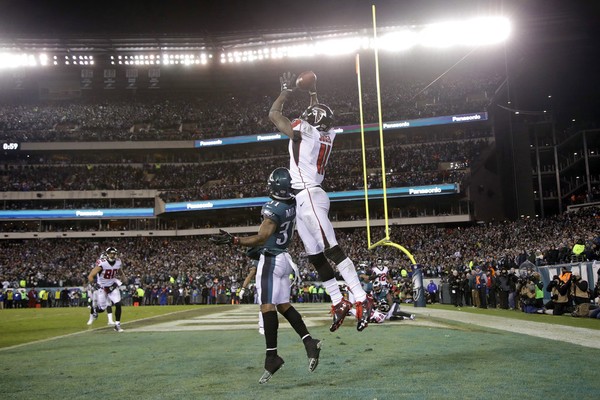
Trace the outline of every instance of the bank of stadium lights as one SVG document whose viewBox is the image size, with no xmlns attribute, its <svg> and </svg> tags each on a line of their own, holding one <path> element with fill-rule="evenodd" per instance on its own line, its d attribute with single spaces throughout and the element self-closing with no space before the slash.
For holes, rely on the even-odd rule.
<svg viewBox="0 0 600 400">
<path fill-rule="evenodd" d="M 110 56 L 110 61 L 111 65 L 131 65 L 135 66 L 148 65 L 206 65 L 208 60 L 212 58 L 212 54 L 201 53 L 199 54 L 170 54 L 167 53 L 163 54 L 147 54 L 125 55 Z"/>
<path fill-rule="evenodd" d="M 94 57 L 91 55 L 64 55 L 62 61 L 63 65 L 89 66 L 95 65 Z M 58 56 L 54 56 L 54 65 L 59 65 L 62 58 Z"/>
<path fill-rule="evenodd" d="M 47 66 L 49 62 L 48 54 L 42 53 L 38 54 L 20 53 L 12 53 L 4 52 L 0 54 L 0 69 L 11 69 L 25 67 L 32 67 Z"/>
<path fill-rule="evenodd" d="M 240 51 L 232 51 L 220 53 L 220 63 L 234 63 L 251 62 L 271 59 L 313 57 L 319 55 L 331 56 L 353 54 L 362 50 L 377 48 L 381 51 L 394 52 L 406 50 L 419 46 L 434 48 L 442 48 L 464 46 L 485 46 L 504 42 L 510 36 L 511 26 L 508 19 L 500 17 L 483 17 L 464 21 L 440 23 L 385 32 L 376 38 L 365 36 L 361 36 L 338 38 L 328 38 L 324 40 L 317 40 L 307 43 L 273 47 L 265 47 Z"/>
</svg>

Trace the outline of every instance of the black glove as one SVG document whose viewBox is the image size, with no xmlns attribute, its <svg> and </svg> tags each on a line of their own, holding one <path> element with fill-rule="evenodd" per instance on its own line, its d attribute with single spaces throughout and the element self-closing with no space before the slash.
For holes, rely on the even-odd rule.
<svg viewBox="0 0 600 400">
<path fill-rule="evenodd" d="M 219 233 L 220 234 L 212 235 L 209 239 L 209 241 L 217 245 L 223 245 L 227 244 L 229 245 L 233 244 L 235 245 L 239 243 L 239 238 L 232 235 L 226 231 L 221 229 L 220 228 Z"/>
<path fill-rule="evenodd" d="M 296 76 L 290 72 L 286 72 L 280 77 L 281 89 L 282 93 L 284 91 L 292 91 L 296 88 L 295 87 Z"/>
</svg>

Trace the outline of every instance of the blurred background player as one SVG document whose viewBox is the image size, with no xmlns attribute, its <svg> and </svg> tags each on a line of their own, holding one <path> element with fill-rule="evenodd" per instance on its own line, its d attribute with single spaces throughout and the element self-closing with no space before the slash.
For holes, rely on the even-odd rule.
<svg viewBox="0 0 600 400">
<path fill-rule="evenodd" d="M 94 267 L 88 276 L 88 283 L 92 286 L 97 285 L 96 296 L 97 305 L 92 307 L 93 320 L 97 318 L 97 314 L 106 311 L 110 300 L 115 306 L 116 316 L 114 330 L 117 332 L 123 332 L 120 322 L 122 312 L 121 295 L 119 288 L 122 284 L 118 277 L 119 272 L 122 266 L 121 259 L 117 257 L 118 251 L 115 247 L 110 247 L 105 250 L 106 255 L 106 259 L 99 259 Z M 97 284 L 95 281 L 97 278 Z"/>
<path fill-rule="evenodd" d="M 90 308 L 90 316 L 87 325 L 92 325 L 97 318 L 97 313 L 94 311 L 97 306 L 97 295 L 96 290 L 97 284 L 95 285 L 87 285 L 88 305 L 89 310 Z M 108 320 L 107 325 L 116 325 L 113 319 L 112 308 L 110 301 L 108 299 L 106 311 Z M 106 254 L 103 252 L 100 256 L 96 261 L 95 266 L 102 260 L 107 258 Z"/>
<path fill-rule="evenodd" d="M 399 301 L 399 299 L 388 303 L 387 296 L 382 295 L 381 284 L 378 280 L 373 283 L 373 294 L 374 306 L 369 317 L 369 322 L 381 324 L 386 320 L 396 321 L 394 320 L 405 320 L 407 319 L 414 320 L 416 315 L 401 311 Z M 348 292 L 349 301 L 354 301 L 352 293 Z M 356 315 L 356 309 L 352 309 L 348 312 L 352 315 Z"/>
<path fill-rule="evenodd" d="M 278 130 L 289 137 L 290 172 L 293 192 L 296 197 L 297 209 L 296 225 L 310 262 L 316 269 L 332 301 L 333 322 L 330 328 L 332 332 L 339 328 L 352 306 L 341 294 L 334 270 L 328 260 L 333 261 L 356 300 L 357 330 L 361 331 L 368 326 L 368 320 L 374 303 L 364 290 L 357 274 L 354 264 L 347 256 L 338 244 L 333 227 L 328 215 L 330 204 L 329 196 L 320 186 L 324 178 L 325 168 L 333 147 L 336 134 L 333 128 L 334 116 L 332 110 L 327 106 L 318 102 L 316 87 L 316 80 L 309 90 L 310 105 L 299 118 L 291 122 L 283 113 L 283 105 L 292 94 L 295 87 L 295 76 L 288 72 L 280 78 L 281 93 L 271 106 L 269 117 Z"/>
<path fill-rule="evenodd" d="M 265 370 L 259 381 L 262 384 L 268 382 L 276 371 L 284 365 L 284 360 L 278 355 L 277 344 L 279 323 L 277 312 L 284 316 L 303 341 L 309 361 L 308 369 L 312 373 L 316 368 L 319 361 L 320 350 L 322 341 L 312 338 L 301 316 L 290 303 L 290 274 L 299 275 L 296 264 L 292 260 L 287 249 L 292 240 L 294 233 L 296 213 L 296 203 L 291 190 L 291 178 L 289 172 L 286 168 L 277 168 L 271 174 L 267 183 L 270 197 L 273 199 L 262 206 L 261 214 L 263 219 L 257 234 L 245 237 L 236 237 L 222 230 L 220 234 L 211 236 L 210 241 L 218 245 L 231 244 L 251 247 L 260 246 L 260 253 L 256 276 L 256 285 L 259 295 L 260 307 L 263 318 L 266 347 Z"/>
<path fill-rule="evenodd" d="M 389 262 L 385 261 L 381 258 L 378 258 L 376 263 L 371 270 L 371 274 L 370 278 L 373 282 L 373 291 L 377 290 L 377 294 L 378 298 L 374 301 L 386 300 L 390 304 L 394 301 L 390 293 L 390 287 L 392 282 L 391 278 L 389 274 Z"/>
</svg>

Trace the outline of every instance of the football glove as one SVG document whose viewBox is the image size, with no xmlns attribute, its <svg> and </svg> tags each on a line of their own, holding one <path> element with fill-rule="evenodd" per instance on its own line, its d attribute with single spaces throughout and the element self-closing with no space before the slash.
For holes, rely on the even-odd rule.
<svg viewBox="0 0 600 400">
<path fill-rule="evenodd" d="M 293 91 L 295 88 L 295 80 L 296 76 L 290 72 L 286 72 L 280 77 L 281 91 Z"/>
<path fill-rule="evenodd" d="M 235 245 L 239 244 L 239 238 L 232 235 L 226 231 L 221 229 L 220 228 L 219 233 L 220 234 L 212 235 L 209 239 L 209 241 L 217 245 L 223 245 L 227 244 L 229 245 L 233 244 Z"/>
</svg>

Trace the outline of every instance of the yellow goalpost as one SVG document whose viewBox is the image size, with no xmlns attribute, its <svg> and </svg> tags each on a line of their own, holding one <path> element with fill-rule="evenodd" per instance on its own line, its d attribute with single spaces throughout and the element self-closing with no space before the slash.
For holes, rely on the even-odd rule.
<svg viewBox="0 0 600 400">
<path fill-rule="evenodd" d="M 361 76 L 360 67 L 360 58 L 358 52 L 356 55 L 356 70 L 358 90 L 361 140 L 365 202 L 368 249 L 371 250 L 378 246 L 392 246 L 402 251 L 409 258 L 414 266 L 416 263 L 414 257 L 406 248 L 390 240 L 390 233 L 388 212 L 386 179 L 385 156 L 382 122 L 382 113 L 380 83 L 379 71 L 375 5 L 372 6 L 373 26 L 375 65 L 378 115 L 379 139 L 381 162 L 381 166 L 385 228 L 385 237 L 377 242 L 373 243 L 371 239 L 371 233 L 368 189 L 365 139 Z"/>
</svg>

